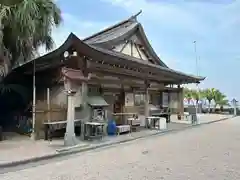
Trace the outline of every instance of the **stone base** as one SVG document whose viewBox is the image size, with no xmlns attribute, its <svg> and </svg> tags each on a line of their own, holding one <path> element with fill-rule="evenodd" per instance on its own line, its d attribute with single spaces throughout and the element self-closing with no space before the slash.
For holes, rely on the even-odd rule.
<svg viewBox="0 0 240 180">
<path fill-rule="evenodd" d="M 30 139 L 31 137 L 31 140 L 37 140 L 37 135 L 34 131 L 34 134 L 32 131 L 31 135 Z"/>
<path fill-rule="evenodd" d="M 79 144 L 79 140 L 78 140 L 75 135 L 76 134 L 72 135 L 65 134 L 64 141 L 64 146 L 74 146 L 78 144 Z"/>
</svg>

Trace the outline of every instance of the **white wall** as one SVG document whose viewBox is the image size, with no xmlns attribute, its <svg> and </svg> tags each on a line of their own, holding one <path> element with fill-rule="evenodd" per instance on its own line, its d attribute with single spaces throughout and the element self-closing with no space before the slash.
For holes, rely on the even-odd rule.
<svg viewBox="0 0 240 180">
<path fill-rule="evenodd" d="M 132 47 L 131 42 L 128 42 L 125 46 L 125 43 L 120 44 L 116 46 L 113 50 L 119 52 L 121 51 L 121 53 L 131 56 L 144 60 L 148 60 L 146 56 L 140 49 L 137 45 L 135 46 L 134 44 Z M 140 56 L 139 54 L 140 52 Z"/>
</svg>

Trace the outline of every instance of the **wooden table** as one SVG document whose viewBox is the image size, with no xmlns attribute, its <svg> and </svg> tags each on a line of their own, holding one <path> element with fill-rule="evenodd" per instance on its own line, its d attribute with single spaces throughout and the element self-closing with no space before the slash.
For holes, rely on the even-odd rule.
<svg viewBox="0 0 240 180">
<path fill-rule="evenodd" d="M 129 115 L 137 115 L 137 113 L 113 113 L 114 116 Z"/>
<path fill-rule="evenodd" d="M 131 127 L 131 133 L 133 128 L 134 129 L 136 130 L 138 126 L 139 127 L 140 127 L 140 123 L 141 124 L 139 119 L 137 118 L 128 118 L 127 121 L 128 119 L 128 123 Z"/>
<path fill-rule="evenodd" d="M 58 129 L 64 128 L 66 126 L 67 122 L 68 121 L 53 121 L 49 122 L 44 122 L 44 130 L 45 138 L 43 139 L 48 140 L 50 139 L 51 141 L 52 136 L 52 132 Z M 81 122 L 81 119 L 77 119 L 73 121 L 76 123 L 77 122 Z"/>
<path fill-rule="evenodd" d="M 159 113 L 153 113 L 152 116 L 159 117 L 161 117 L 166 118 L 166 122 L 169 123 L 170 123 L 170 113 L 166 112 L 161 112 Z"/>
<path fill-rule="evenodd" d="M 98 138 L 102 139 L 103 137 L 103 131 L 104 123 L 92 122 L 86 122 L 84 125 L 84 138 L 88 139 L 86 140 L 98 139 Z"/>
<path fill-rule="evenodd" d="M 150 130 L 152 127 L 152 123 L 155 129 L 155 126 L 156 122 L 160 120 L 160 117 L 154 116 L 149 116 L 151 117 L 146 117 L 147 121 L 148 120 L 150 126 Z M 159 126 L 159 128 L 160 128 L 160 127 Z"/>
</svg>

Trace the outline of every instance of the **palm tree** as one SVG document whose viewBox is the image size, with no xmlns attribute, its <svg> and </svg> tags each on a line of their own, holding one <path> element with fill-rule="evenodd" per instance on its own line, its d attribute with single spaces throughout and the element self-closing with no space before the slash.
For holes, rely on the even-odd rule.
<svg viewBox="0 0 240 180">
<path fill-rule="evenodd" d="M 53 48 L 53 41 L 51 36 L 52 28 L 59 25 L 62 22 L 60 9 L 57 6 L 52 0 L 25 0 L 16 6 L 8 7 L 0 5 L 0 34 L 1 32 L 0 41 L 0 51 L 1 55 L 0 58 L 2 62 L 2 68 L 1 72 L 3 77 L 7 75 L 11 71 L 13 67 L 18 66 L 20 62 L 24 62 L 32 59 L 38 48 L 42 45 L 46 47 L 46 50 L 49 50 Z"/>
<path fill-rule="evenodd" d="M 192 90 L 188 89 L 189 88 L 184 88 L 184 96 L 187 100 L 189 105 L 191 98 L 192 100 Z"/>
<path fill-rule="evenodd" d="M 209 104 L 208 111 L 209 113 L 210 111 L 210 106 L 211 102 L 214 98 L 216 89 L 214 88 L 209 88 L 202 91 L 203 96 L 207 99 Z"/>
<path fill-rule="evenodd" d="M 62 21 L 61 12 L 57 5 L 51 0 L 25 0 L 18 5 L 9 7 L 0 5 L 0 90 L 1 92 L 13 90 L 14 91 L 18 91 L 19 87 L 18 85 L 6 85 L 1 82 L 7 74 L 9 74 L 13 68 L 19 66 L 19 64 L 33 59 L 37 51 L 40 46 L 45 46 L 47 51 L 53 49 L 52 30 L 53 28 L 58 26 Z"/>
<path fill-rule="evenodd" d="M 203 93 L 199 90 L 200 91 L 196 90 L 192 90 L 192 97 L 194 100 L 195 98 L 197 105 L 202 96 L 201 93 Z"/>
<path fill-rule="evenodd" d="M 12 6 L 20 3 L 24 0 L 0 0 L 0 4 L 6 6 Z"/>
<path fill-rule="evenodd" d="M 228 105 L 228 100 L 226 99 L 226 95 L 225 95 L 221 92 L 219 90 L 215 90 L 214 97 L 213 99 L 215 100 L 216 106 L 219 105 L 221 110 L 222 108 L 223 110 L 223 106 L 225 105 Z"/>
</svg>

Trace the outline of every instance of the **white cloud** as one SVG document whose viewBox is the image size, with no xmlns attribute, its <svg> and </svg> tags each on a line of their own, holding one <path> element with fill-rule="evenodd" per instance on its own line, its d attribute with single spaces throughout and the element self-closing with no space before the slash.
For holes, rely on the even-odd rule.
<svg viewBox="0 0 240 180">
<path fill-rule="evenodd" d="M 165 3 L 160 3 L 159 1 L 141 0 L 100 0 L 102 1 L 110 3 L 115 6 L 123 8 L 131 13 L 136 12 L 143 10 L 142 18 L 145 23 L 151 21 L 158 26 L 167 27 L 171 29 L 177 28 L 177 30 L 185 30 L 192 33 L 201 35 L 206 33 L 216 34 L 217 29 L 216 27 L 210 28 L 213 23 L 218 26 L 225 30 L 231 25 L 239 22 L 239 16 L 233 16 L 239 9 L 235 7 L 240 5 L 240 3 L 238 2 L 232 4 L 221 6 L 217 6 L 217 8 L 213 8 L 211 5 L 209 9 L 204 8 L 202 4 L 196 3 L 189 3 L 183 6 L 181 4 Z M 67 37 L 71 32 L 75 33 L 79 38 L 83 38 L 108 26 L 115 23 L 109 22 L 94 22 L 82 19 L 78 17 L 72 15 L 68 13 L 64 13 L 62 14 L 64 22 L 59 28 L 53 30 L 53 38 L 57 47 L 62 44 Z M 214 16 L 206 17 L 209 15 L 218 13 L 216 14 L 222 14 L 222 16 Z M 41 54 L 46 53 L 41 47 Z M 204 13 L 205 9 L 207 13 Z"/>
<path fill-rule="evenodd" d="M 78 36 L 81 39 L 90 35 L 94 33 L 99 31 L 99 29 L 104 29 L 102 28 L 107 26 L 105 25 L 110 23 L 106 22 L 95 22 L 82 19 L 72 15 L 68 13 L 63 13 L 62 16 L 63 20 L 63 24 L 59 27 L 58 28 L 54 28 L 52 34 L 54 42 L 54 49 L 55 49 L 61 45 L 67 38 L 68 36 L 71 32 Z M 43 55 L 47 53 L 44 47 L 40 47 L 39 50 L 39 54 L 42 55 Z"/>
<path fill-rule="evenodd" d="M 219 4 L 208 2 L 203 3 L 198 1 L 194 1 L 187 3 L 185 0 L 185 4 L 183 1 L 175 1 L 178 3 L 166 3 L 165 1 L 149 0 L 102 0 L 102 1 L 110 3 L 115 6 L 123 8 L 131 13 L 136 12 L 143 9 L 143 14 L 141 17 L 147 21 L 153 21 L 157 25 L 167 26 L 169 28 L 176 28 L 176 26 L 178 30 L 185 30 L 190 31 L 196 34 L 201 35 L 207 33 L 215 33 L 223 28 L 229 28 L 229 26 L 236 23 L 240 24 L 240 18 L 238 14 L 240 6 L 240 1 L 233 1 L 230 3 L 219 3 Z"/>
<path fill-rule="evenodd" d="M 174 26 L 178 26 L 180 29 L 180 27 L 184 29 L 191 27 L 195 27 L 199 24 L 200 19 L 193 14 L 192 14 L 188 11 L 186 11 L 185 7 L 179 5 L 168 3 L 158 3 L 158 1 L 150 2 L 152 1 L 142 0 L 101 0 L 103 1 L 111 3 L 112 5 L 121 7 L 127 10 L 132 13 L 133 12 L 137 12 L 142 9 L 143 13 L 142 17 L 147 21 L 154 21 L 154 23 L 165 25 L 170 27 Z"/>
</svg>

